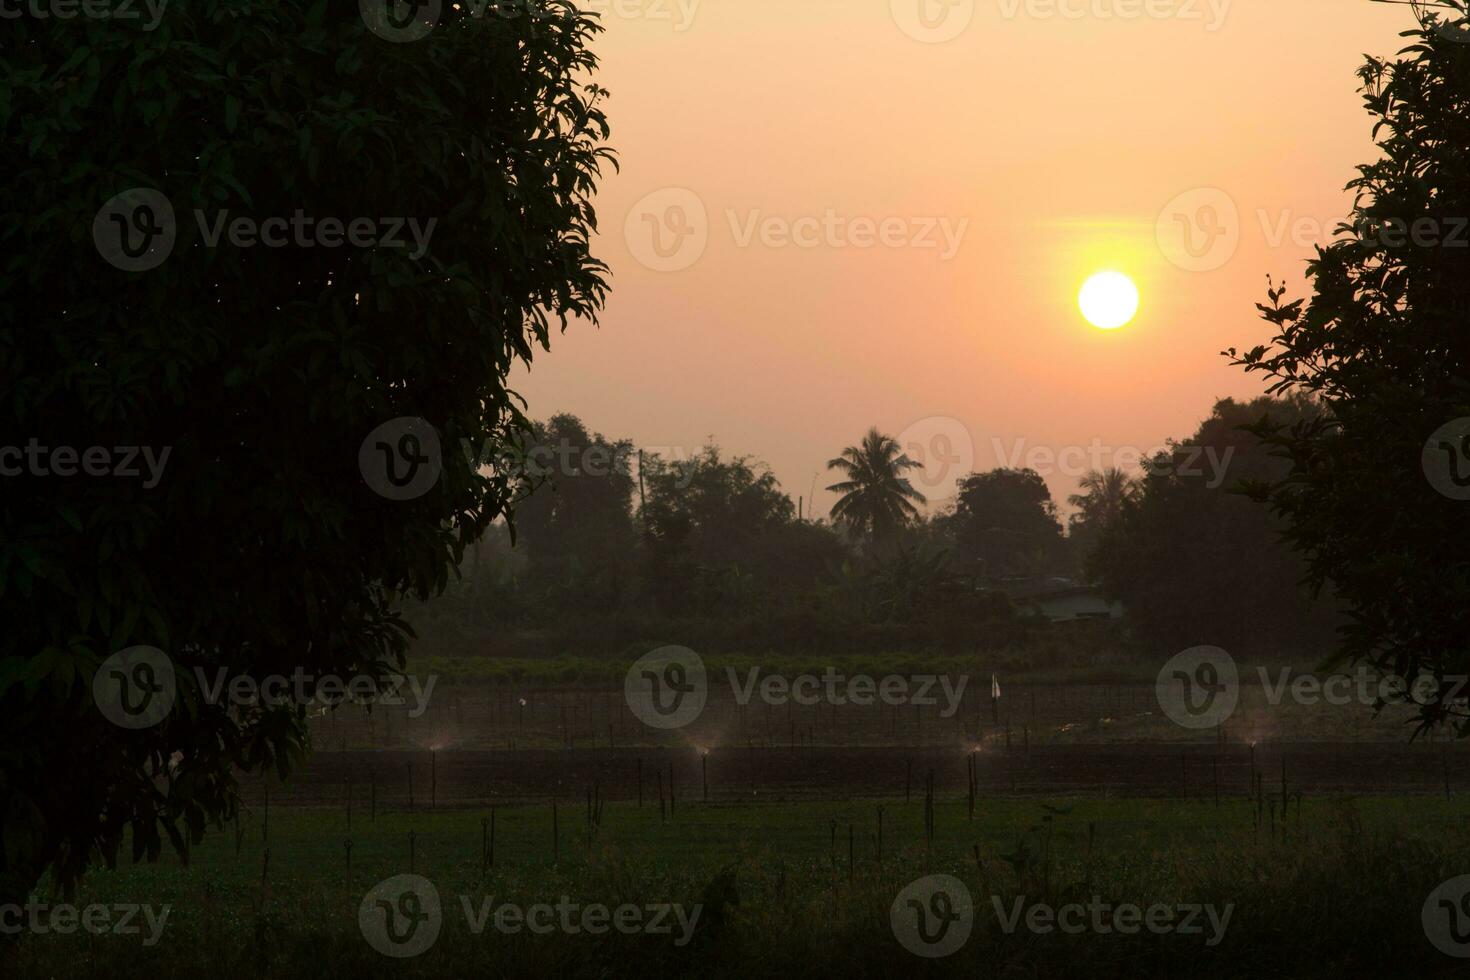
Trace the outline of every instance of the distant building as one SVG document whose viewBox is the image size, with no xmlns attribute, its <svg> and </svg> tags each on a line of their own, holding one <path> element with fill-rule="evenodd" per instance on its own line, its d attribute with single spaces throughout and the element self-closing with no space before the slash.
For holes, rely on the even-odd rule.
<svg viewBox="0 0 1470 980">
<path fill-rule="evenodd" d="M 1114 620 L 1122 618 L 1124 610 L 1120 602 L 1108 599 L 1099 588 L 1064 578 L 1055 577 L 1046 579 L 1013 580 L 1000 584 L 1000 591 L 1005 592 L 1022 614 L 1042 616 L 1052 622 L 1096 619 L 1101 620 Z"/>
</svg>

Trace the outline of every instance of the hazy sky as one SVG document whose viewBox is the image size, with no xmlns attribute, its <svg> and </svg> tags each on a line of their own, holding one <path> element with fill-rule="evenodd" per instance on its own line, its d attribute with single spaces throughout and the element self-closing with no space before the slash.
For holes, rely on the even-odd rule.
<svg viewBox="0 0 1470 980">
<path fill-rule="evenodd" d="M 1257 395 L 1262 386 L 1217 355 L 1270 337 L 1255 311 L 1269 272 L 1302 287 L 1303 260 L 1349 207 L 1342 187 L 1373 149 L 1354 74 L 1364 52 L 1392 54 L 1413 22 L 1410 8 L 1349 0 L 761 0 L 587 0 L 608 25 L 597 45 L 621 169 L 602 184 L 596 252 L 613 266 L 613 289 L 600 330 L 577 324 L 517 384 L 537 417 L 568 410 L 602 433 L 690 454 L 712 436 L 728 453 L 763 457 L 792 496 L 807 495 L 815 477 L 819 517 L 832 505 L 824 462 L 872 426 L 956 458 L 927 472 L 921 486 L 936 501 L 952 495 L 956 471 L 1038 463 L 1060 505 L 1099 448 L 1133 453 L 1191 433 L 1217 397 Z M 1115 332 L 1093 328 L 1077 313 L 1076 291 L 1089 273 L 1110 267 L 1131 275 L 1142 293 L 1138 318 Z"/>
</svg>

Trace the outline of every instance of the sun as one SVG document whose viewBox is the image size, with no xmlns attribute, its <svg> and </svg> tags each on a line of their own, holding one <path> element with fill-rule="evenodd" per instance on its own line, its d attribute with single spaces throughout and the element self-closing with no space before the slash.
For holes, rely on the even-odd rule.
<svg viewBox="0 0 1470 980">
<path fill-rule="evenodd" d="M 1133 281 L 1123 273 L 1115 271 L 1102 271 L 1091 276 L 1083 284 L 1078 295 L 1078 305 L 1085 319 L 1094 326 L 1110 330 L 1123 326 L 1133 319 L 1139 306 L 1139 293 Z"/>
</svg>

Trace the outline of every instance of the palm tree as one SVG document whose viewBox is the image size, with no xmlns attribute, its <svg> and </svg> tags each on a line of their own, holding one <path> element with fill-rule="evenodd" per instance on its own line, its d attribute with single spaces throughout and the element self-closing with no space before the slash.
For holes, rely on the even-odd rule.
<svg viewBox="0 0 1470 980">
<path fill-rule="evenodd" d="M 840 471 L 847 479 L 826 488 L 842 495 L 830 512 L 835 520 L 876 539 L 885 538 L 898 528 L 916 518 L 920 512 L 914 503 L 924 503 L 926 499 L 903 474 L 922 465 L 904 454 L 897 441 L 873 428 L 867 432 L 860 445 L 846 447 L 839 457 L 829 460 L 826 468 Z"/>
<path fill-rule="evenodd" d="M 1127 505 L 1137 500 L 1142 489 L 1138 480 L 1129 476 L 1116 467 L 1108 467 L 1100 471 L 1089 470 L 1079 482 L 1079 489 L 1083 492 L 1069 496 L 1068 502 L 1079 510 L 1072 518 L 1072 524 L 1085 524 L 1095 531 L 1110 527 L 1122 514 Z"/>
</svg>

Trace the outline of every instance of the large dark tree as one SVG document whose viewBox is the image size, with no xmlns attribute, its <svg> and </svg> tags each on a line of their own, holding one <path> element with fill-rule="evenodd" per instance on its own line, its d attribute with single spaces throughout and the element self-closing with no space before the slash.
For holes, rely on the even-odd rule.
<svg viewBox="0 0 1470 980">
<path fill-rule="evenodd" d="M 1286 426 L 1316 417 L 1321 408 L 1307 398 L 1261 398 L 1245 403 L 1222 399 L 1193 434 L 1144 463 L 1141 489 L 1122 504 L 1121 512 L 1104 524 L 1086 560 L 1090 576 L 1123 602 L 1133 634 L 1153 652 L 1176 651 L 1196 644 L 1211 644 L 1254 655 L 1320 656 L 1332 640 L 1335 618 L 1327 603 L 1314 603 L 1302 584 L 1306 569 L 1298 556 L 1279 540 L 1280 522 L 1239 492 L 1246 481 L 1278 478 L 1287 468 L 1245 427 L 1269 419 Z"/>
<path fill-rule="evenodd" d="M 520 501 L 516 505 L 516 530 L 527 557 L 527 577 L 534 593 L 550 606 L 586 610 L 610 608 L 630 584 L 636 538 L 631 510 L 634 481 L 632 474 L 633 446 L 627 440 L 611 441 L 589 432 L 576 416 L 561 414 L 537 425 L 517 466 Z"/>
<path fill-rule="evenodd" d="M 1286 520 L 1288 540 L 1306 556 L 1314 585 L 1339 594 L 1352 614 L 1339 651 L 1342 661 L 1367 663 L 1411 679 L 1424 670 L 1442 677 L 1470 670 L 1465 639 L 1470 633 L 1470 562 L 1465 545 L 1470 513 L 1464 491 L 1470 416 L 1470 178 L 1470 46 L 1448 32 L 1423 30 L 1395 61 L 1370 58 L 1360 71 L 1363 97 L 1382 158 L 1363 166 L 1348 186 L 1357 195 L 1352 222 L 1308 264 L 1312 296 L 1288 301 L 1284 286 L 1274 286 L 1261 310 L 1277 332 L 1271 343 L 1232 357 L 1247 369 L 1272 378 L 1272 390 L 1312 392 L 1328 410 L 1320 417 L 1292 426 L 1267 425 L 1260 430 L 1290 461 L 1283 478 L 1254 486 L 1254 492 Z M 1426 726 L 1449 720 L 1466 732 L 1466 718 L 1440 696 L 1429 696 L 1421 714 Z"/>
<path fill-rule="evenodd" d="M 381 676 L 401 667 L 408 627 L 394 610 L 400 596 L 436 593 L 466 546 L 507 508 L 509 480 L 477 471 L 460 444 L 499 446 L 525 425 L 505 378 L 572 317 L 594 317 L 604 298 L 604 266 L 589 254 L 594 181 L 610 158 L 588 45 L 595 22 L 557 4 L 558 16 L 472 16 L 446 3 L 427 37 L 401 44 L 369 31 L 355 4 L 202 1 L 169 6 L 155 32 L 88 18 L 6 20 L 0 102 L 7 168 L 0 190 L 0 392 L 10 440 L 68 447 L 170 447 L 162 480 L 30 474 L 5 480 L 0 506 L 0 589 L 7 627 L 0 636 L 0 901 L 17 900 L 48 867 L 65 886 L 98 856 L 109 862 L 130 830 L 134 857 L 156 855 L 165 836 L 181 850 L 237 808 L 236 773 L 289 763 L 307 744 L 304 705 L 265 710 L 206 703 L 193 670 Z M 426 249 L 354 241 L 273 247 L 210 243 L 194 212 L 214 227 L 220 215 L 353 220 L 435 219 Z M 179 691 L 171 711 L 151 728 L 121 730 L 92 703 L 89 681 L 105 657 L 130 645 L 154 645 L 173 659 Z M 388 499 L 370 489 L 358 461 L 378 458 L 369 432 L 396 417 L 422 417 L 438 434 L 443 472 L 414 499 Z M 156 268 L 127 272 L 103 259 L 107 201 L 134 187 L 154 192 L 151 211 L 130 196 L 120 217 L 132 232 L 162 228 L 164 197 L 175 215 L 176 241 L 152 236 Z M 427 459 L 434 454 L 426 428 L 417 441 L 379 440 Z"/>
<path fill-rule="evenodd" d="M 712 444 L 691 458 L 666 460 L 654 455 L 645 456 L 646 504 L 640 512 L 645 531 L 646 565 L 651 598 L 669 612 L 739 616 L 771 611 L 771 603 L 811 584 L 843 551 L 826 526 L 795 520 L 795 505 L 766 466 L 748 457 L 724 458 Z"/>
<path fill-rule="evenodd" d="M 954 513 L 940 521 L 953 537 L 957 554 L 978 574 L 991 579 L 1038 575 L 1053 570 L 1059 560 L 1063 538 L 1055 504 L 1042 477 L 1035 470 L 1003 468 L 967 476 L 959 481 Z"/>
</svg>

